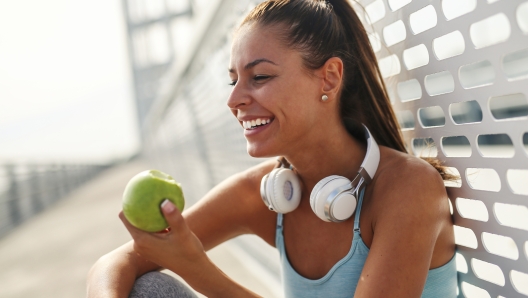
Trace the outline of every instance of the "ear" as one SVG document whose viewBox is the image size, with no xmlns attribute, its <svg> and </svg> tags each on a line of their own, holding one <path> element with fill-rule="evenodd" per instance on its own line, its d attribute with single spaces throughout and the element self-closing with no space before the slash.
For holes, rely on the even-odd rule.
<svg viewBox="0 0 528 298">
<path fill-rule="evenodd" d="M 332 57 L 326 61 L 324 65 L 320 69 L 321 73 L 320 73 L 323 83 L 321 92 L 327 95 L 331 100 L 335 98 L 338 94 L 340 90 L 342 84 L 343 74 L 343 62 L 340 58 L 336 57 Z"/>
</svg>

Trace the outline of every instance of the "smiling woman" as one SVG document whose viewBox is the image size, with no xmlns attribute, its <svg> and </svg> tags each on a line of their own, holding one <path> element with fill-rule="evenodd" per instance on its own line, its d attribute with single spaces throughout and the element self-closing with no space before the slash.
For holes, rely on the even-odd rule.
<svg viewBox="0 0 528 298">
<path fill-rule="evenodd" d="M 436 160 L 425 161 L 407 154 L 368 36 L 350 4 L 344 0 L 270 0 L 262 3 L 252 10 L 237 29 L 232 46 L 229 67 L 232 89 L 226 104 L 239 123 L 246 139 L 248 153 L 255 157 L 280 157 L 278 163 L 266 162 L 235 175 L 216 186 L 195 205 L 182 215 L 169 204 L 163 206 L 164 215 L 172 228 L 171 232 L 161 235 L 141 232 L 122 219 L 134 240 L 110 253 L 95 264 L 89 276 L 89 294 L 94 297 L 107 293 L 120 293 L 157 291 L 161 287 L 168 293 L 182 286 L 147 275 L 154 284 L 144 285 L 142 274 L 161 268 L 170 269 L 182 277 L 196 290 L 208 296 L 250 296 L 255 295 L 228 278 L 207 258 L 204 251 L 238 235 L 255 234 L 279 250 L 281 259 L 285 297 L 386 297 L 456 297 L 457 280 L 455 264 L 453 227 L 446 193 L 442 180 L 450 178 Z"/>
</svg>

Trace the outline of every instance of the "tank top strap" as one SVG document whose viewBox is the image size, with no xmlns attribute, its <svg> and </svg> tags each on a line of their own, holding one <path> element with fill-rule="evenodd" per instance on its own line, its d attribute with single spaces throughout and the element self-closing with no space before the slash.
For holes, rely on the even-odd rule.
<svg viewBox="0 0 528 298">
<path fill-rule="evenodd" d="M 282 229 L 283 218 L 283 214 L 281 213 L 277 213 L 277 222 L 276 229 Z"/>
<path fill-rule="evenodd" d="M 354 233 L 360 233 L 360 229 L 359 225 L 361 209 L 362 205 L 363 198 L 365 190 L 366 187 L 363 187 L 360 192 L 359 195 L 358 203 L 356 209 L 356 215 L 354 221 Z"/>
</svg>

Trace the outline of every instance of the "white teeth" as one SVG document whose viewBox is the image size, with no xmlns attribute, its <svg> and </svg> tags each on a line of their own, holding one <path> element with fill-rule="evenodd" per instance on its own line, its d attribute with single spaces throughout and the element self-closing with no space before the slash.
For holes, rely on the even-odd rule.
<svg viewBox="0 0 528 298">
<path fill-rule="evenodd" d="M 259 119 L 248 121 L 242 121 L 242 126 L 243 124 L 244 129 L 250 129 L 255 127 L 255 126 L 267 124 L 271 122 L 271 119 L 263 119 L 257 118 Z"/>
</svg>

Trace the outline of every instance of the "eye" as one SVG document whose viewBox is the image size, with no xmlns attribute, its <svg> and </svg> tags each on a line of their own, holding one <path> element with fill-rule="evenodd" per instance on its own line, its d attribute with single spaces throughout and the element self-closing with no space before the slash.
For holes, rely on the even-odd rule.
<svg viewBox="0 0 528 298">
<path fill-rule="evenodd" d="M 270 78 L 270 76 L 264 75 L 256 75 L 255 77 L 254 75 L 254 80 L 256 81 L 260 81 Z"/>
<path fill-rule="evenodd" d="M 235 86 L 237 82 L 236 80 L 235 80 L 231 82 L 227 85 L 234 86 Z"/>
</svg>

